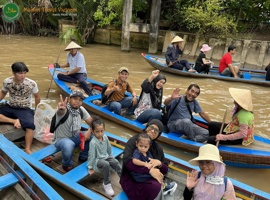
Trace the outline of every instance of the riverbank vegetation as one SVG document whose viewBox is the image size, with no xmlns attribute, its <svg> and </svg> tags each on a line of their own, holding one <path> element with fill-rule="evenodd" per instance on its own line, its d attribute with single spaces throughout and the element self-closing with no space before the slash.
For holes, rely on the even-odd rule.
<svg viewBox="0 0 270 200">
<path fill-rule="evenodd" d="M 185 31 L 195 33 L 201 37 L 215 36 L 222 37 L 238 37 L 240 34 L 248 39 L 254 39 L 254 35 L 263 33 L 267 36 L 270 29 L 270 0 L 205 0 L 201 1 L 197 0 L 161 0 L 160 29 L 179 31 Z M 7 22 L 3 19 L 0 20 L 0 30 L 2 34 L 15 34 L 19 33 L 23 34 L 49 36 L 52 35 L 58 35 L 59 21 L 63 20 L 70 20 L 80 35 L 82 43 L 91 42 L 93 38 L 95 28 L 109 26 L 114 26 L 121 29 L 123 14 L 123 6 L 124 0 L 38 0 L 13 0 L 19 7 L 21 12 L 19 19 L 13 22 Z M 150 19 L 151 5 L 152 0 L 133 0 L 132 23 L 149 23 Z M 10 0 L 0 0 L 1 7 L 6 4 Z"/>
</svg>

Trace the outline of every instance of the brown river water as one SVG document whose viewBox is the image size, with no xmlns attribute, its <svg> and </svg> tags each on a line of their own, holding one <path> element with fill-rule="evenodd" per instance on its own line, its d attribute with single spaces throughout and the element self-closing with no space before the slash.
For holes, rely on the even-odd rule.
<svg viewBox="0 0 270 200">
<path fill-rule="evenodd" d="M 62 64 L 66 63 L 66 53 L 64 49 L 68 44 L 60 44 L 58 38 L 52 38 L 14 35 L 14 36 L 0 35 L 1 55 L 0 82 L 5 78 L 12 75 L 10 65 L 17 61 L 24 61 L 29 68 L 28 77 L 36 81 L 38 84 L 42 100 L 51 104 L 54 108 L 59 99 L 59 91 L 53 82 L 50 89 L 49 97 L 46 98 L 51 79 L 47 69 L 47 65 L 56 62 L 60 49 L 60 54 L 58 62 Z M 211 79 L 187 78 L 175 75 L 165 74 L 167 78 L 167 82 L 164 87 L 164 96 L 168 97 L 172 92 L 175 87 L 181 87 L 181 95 L 192 82 L 198 84 L 201 88 L 201 92 L 197 99 L 198 99 L 202 107 L 210 116 L 212 120 L 217 120 L 222 121 L 226 108 L 228 112 L 226 120 L 228 122 L 230 118 L 230 113 L 232 109 L 233 101 L 227 89 L 233 87 L 252 90 L 255 119 L 255 130 L 256 134 L 270 139 L 270 109 L 269 105 L 270 99 L 270 88 L 248 84 L 220 81 Z M 88 73 L 88 77 L 96 80 L 105 83 L 114 78 L 116 78 L 118 69 L 123 66 L 128 67 L 130 71 L 130 75 L 128 81 L 135 90 L 138 95 L 140 94 L 140 85 L 145 78 L 150 76 L 152 70 L 154 70 L 140 55 L 141 51 L 147 53 L 147 50 L 131 49 L 131 52 L 122 52 L 119 46 L 113 46 L 94 44 L 87 44 L 81 51 L 85 57 Z M 270 169 L 248 169 L 231 167 L 227 167 L 227 175 L 235 179 L 267 192 L 270 192 Z M 106 120 L 106 130 L 126 138 L 130 137 L 137 133 Z M 195 156 L 172 148 L 168 146 L 164 146 L 165 152 L 171 154 L 184 160 L 189 160 Z M 65 196 L 65 190 L 57 189 Z M 69 195 L 66 199 L 70 199 Z"/>
</svg>

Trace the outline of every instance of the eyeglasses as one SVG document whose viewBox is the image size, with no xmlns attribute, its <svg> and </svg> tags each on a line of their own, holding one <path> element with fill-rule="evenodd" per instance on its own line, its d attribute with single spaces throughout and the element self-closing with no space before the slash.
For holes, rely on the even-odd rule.
<svg viewBox="0 0 270 200">
<path fill-rule="evenodd" d="M 159 133 L 159 129 L 154 127 L 154 126 L 151 125 L 147 127 L 149 130 L 154 130 L 154 132 L 158 134 Z"/>
<path fill-rule="evenodd" d="M 209 160 L 204 160 L 206 161 L 198 161 L 198 163 L 200 166 L 207 165 L 205 166 L 210 166 L 213 162 Z"/>
</svg>

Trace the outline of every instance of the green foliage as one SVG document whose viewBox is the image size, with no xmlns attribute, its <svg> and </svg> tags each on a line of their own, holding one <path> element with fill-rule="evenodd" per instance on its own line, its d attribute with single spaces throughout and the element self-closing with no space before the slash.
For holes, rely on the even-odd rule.
<svg viewBox="0 0 270 200">
<path fill-rule="evenodd" d="M 61 37 L 59 37 L 61 42 L 68 43 L 71 41 L 75 41 L 79 43 L 81 45 L 83 45 L 83 43 L 81 35 L 78 30 L 77 28 L 70 28 L 68 29 L 59 36 Z"/>
<path fill-rule="evenodd" d="M 222 7 L 219 0 L 206 0 L 203 4 L 199 3 L 193 6 L 188 7 L 184 13 L 185 21 L 188 29 L 196 29 L 199 36 L 205 35 L 210 33 L 213 34 L 217 34 L 222 37 L 225 37 L 229 35 L 237 33 L 236 32 L 236 24 L 234 21 L 233 17 L 226 14 L 226 13 L 222 12 Z"/>
<path fill-rule="evenodd" d="M 113 25 L 118 26 L 122 25 L 123 11 L 123 6 L 124 0 L 96 0 L 99 4 L 99 5 L 94 15 L 94 19 L 95 19 L 99 27 L 102 27 L 108 25 Z M 133 0 L 133 17 L 131 18 L 135 19 L 138 12 L 144 12 L 148 7 L 148 1 L 144 0 Z"/>
</svg>

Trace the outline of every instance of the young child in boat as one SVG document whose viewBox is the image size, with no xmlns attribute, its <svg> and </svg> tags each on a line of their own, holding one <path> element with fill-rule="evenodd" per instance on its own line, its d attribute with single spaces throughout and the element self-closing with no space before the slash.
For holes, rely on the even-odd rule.
<svg viewBox="0 0 270 200">
<path fill-rule="evenodd" d="M 147 167 L 149 169 L 152 167 L 150 163 L 149 164 L 149 159 L 153 158 L 149 150 L 151 143 L 151 139 L 149 135 L 145 133 L 140 133 L 138 139 L 136 142 L 136 148 L 133 153 L 133 157 L 132 161 L 134 165 Z M 131 174 L 133 178 L 136 182 L 144 182 L 150 178 L 152 178 L 153 177 L 149 174 L 144 174 L 135 172 L 131 172 Z M 168 184 L 167 183 L 163 183 L 163 195 L 165 195 L 169 193 L 171 195 L 173 195 L 174 192 L 177 186 L 178 185 L 174 182 L 172 182 Z"/>
<path fill-rule="evenodd" d="M 105 123 L 100 119 L 96 116 L 93 117 L 92 125 L 92 129 L 93 137 L 89 145 L 88 164 L 87 162 L 88 172 L 91 175 L 96 172 L 101 172 L 103 175 L 103 187 L 106 193 L 110 196 L 114 196 L 114 191 L 112 188 L 110 177 L 110 167 L 111 167 L 116 171 L 120 178 L 121 172 L 121 166 L 117 159 L 115 159 L 112 155 L 112 149 L 109 141 L 107 136 L 104 134 L 105 128 Z"/>
</svg>

